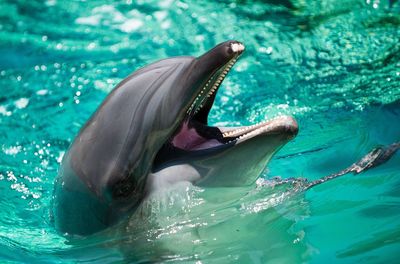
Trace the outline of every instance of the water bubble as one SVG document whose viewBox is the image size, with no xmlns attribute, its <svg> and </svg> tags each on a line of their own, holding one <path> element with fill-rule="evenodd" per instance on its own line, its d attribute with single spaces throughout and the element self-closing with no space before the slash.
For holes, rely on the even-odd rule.
<svg viewBox="0 0 400 264">
<path fill-rule="evenodd" d="M 57 3 L 57 1 L 55 0 L 48 0 L 44 3 L 48 6 L 55 6 Z"/>
<path fill-rule="evenodd" d="M 16 146 L 4 147 L 3 145 L 3 152 L 7 155 L 13 155 L 13 156 L 17 154 L 21 151 L 22 147 L 20 146 Z"/>
<path fill-rule="evenodd" d="M 171 23 L 168 19 L 168 21 L 166 21 L 161 24 L 161 28 L 163 29 L 167 29 L 170 28 Z"/>
<path fill-rule="evenodd" d="M 258 52 L 262 53 L 269 54 L 267 48 L 263 47 L 260 47 L 258 50 Z"/>
<path fill-rule="evenodd" d="M 58 157 L 56 159 L 57 162 L 60 163 L 61 163 L 62 160 L 65 153 L 65 151 L 60 151 Z"/>
<path fill-rule="evenodd" d="M 143 22 L 139 19 L 133 18 L 127 20 L 122 24 L 119 27 L 120 30 L 124 32 L 129 33 L 135 31 L 141 27 L 143 26 Z"/>
<path fill-rule="evenodd" d="M 168 13 L 165 11 L 157 11 L 153 13 L 154 17 L 159 21 L 161 21 L 165 19 L 167 17 Z"/>
<path fill-rule="evenodd" d="M 186 3 L 178 1 L 177 3 L 176 1 L 176 6 L 182 9 L 188 9 L 189 7 L 190 6 Z"/>
<path fill-rule="evenodd" d="M 35 93 L 38 95 L 42 96 L 48 94 L 49 91 L 46 89 L 43 89 L 39 90 Z"/>
<path fill-rule="evenodd" d="M 205 36 L 203 35 L 196 35 L 195 38 L 196 41 L 204 41 L 205 40 Z"/>
<path fill-rule="evenodd" d="M 27 98 L 22 98 L 18 99 L 17 101 L 15 101 L 14 105 L 15 103 L 16 108 L 21 109 L 25 108 L 28 104 L 29 103 L 29 99 Z"/>
<path fill-rule="evenodd" d="M 87 46 L 87 49 L 91 50 L 95 48 L 96 47 L 96 43 L 92 42 Z"/>
<path fill-rule="evenodd" d="M 7 108 L 4 106 L 0 105 L 0 114 L 4 115 L 5 116 L 11 116 L 12 114 L 12 112 L 11 111 L 7 111 Z"/>
</svg>

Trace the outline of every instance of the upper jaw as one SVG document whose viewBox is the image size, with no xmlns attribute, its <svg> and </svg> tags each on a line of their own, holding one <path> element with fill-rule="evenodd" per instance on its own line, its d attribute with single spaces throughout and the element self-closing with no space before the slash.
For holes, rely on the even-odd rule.
<svg viewBox="0 0 400 264">
<path fill-rule="evenodd" d="M 187 114 L 192 116 L 196 114 L 201 110 L 207 114 L 211 108 L 215 94 L 227 74 L 244 50 L 245 48 L 243 44 L 237 41 L 228 41 L 220 44 L 203 55 L 196 60 L 196 69 L 200 72 L 198 78 L 201 79 L 200 86 L 197 90 L 190 106 L 187 110 Z"/>
<path fill-rule="evenodd" d="M 203 83 L 202 87 L 195 98 L 187 111 L 187 117 L 188 121 L 195 120 L 207 126 L 207 120 L 208 114 L 213 104 L 216 92 L 229 71 L 241 55 L 245 48 L 243 44 L 237 41 L 228 41 L 219 45 L 197 59 L 202 63 L 207 63 L 212 64 L 218 61 L 218 63 Z M 267 120 L 261 123 L 245 127 L 236 128 L 222 127 L 218 127 L 221 135 L 219 140 L 225 144 L 231 142 L 240 143 L 255 136 L 271 134 L 279 134 L 283 135 L 288 139 L 295 137 L 298 131 L 298 125 L 294 118 L 287 116 L 279 116 L 271 120 Z"/>
</svg>

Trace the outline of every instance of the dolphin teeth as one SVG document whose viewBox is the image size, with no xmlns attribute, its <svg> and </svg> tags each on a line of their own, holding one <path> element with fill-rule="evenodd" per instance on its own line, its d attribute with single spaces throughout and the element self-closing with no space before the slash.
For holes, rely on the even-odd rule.
<svg viewBox="0 0 400 264">
<path fill-rule="evenodd" d="M 236 141 L 242 139 L 247 138 L 255 134 L 256 133 L 258 133 L 259 129 L 261 129 L 268 123 L 280 118 L 279 114 L 278 116 L 274 117 L 275 118 L 264 120 L 266 121 L 259 122 L 255 124 L 249 126 L 238 128 L 234 130 L 229 131 L 222 133 L 223 138 L 224 137 L 237 137 L 233 140 Z"/>
<path fill-rule="evenodd" d="M 225 66 L 222 70 L 219 76 L 217 76 L 216 80 L 213 84 L 212 82 L 213 78 L 215 80 L 214 76 L 213 76 L 208 80 L 200 91 L 200 92 L 194 100 L 191 105 L 187 111 L 188 114 L 192 113 L 196 114 L 204 105 L 206 98 L 210 98 L 216 91 L 226 76 L 237 60 L 238 56 L 236 56 L 236 57 L 230 60 Z M 244 48 L 243 44 L 237 43 L 233 43 L 232 42 L 231 47 L 234 52 L 238 52 L 243 50 Z M 198 101 L 200 101 L 200 104 L 198 104 Z M 210 84 L 212 84 L 210 89 Z"/>
</svg>

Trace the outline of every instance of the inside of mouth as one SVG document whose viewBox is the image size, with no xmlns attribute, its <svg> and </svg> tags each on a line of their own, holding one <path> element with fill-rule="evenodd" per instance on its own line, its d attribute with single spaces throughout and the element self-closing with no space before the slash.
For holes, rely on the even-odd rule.
<svg viewBox="0 0 400 264">
<path fill-rule="evenodd" d="M 255 124 L 255 125 L 235 127 L 226 127 L 210 126 L 195 119 L 185 120 L 169 142 L 172 147 L 187 151 L 192 151 L 210 149 L 221 146 L 233 144 L 240 139 L 246 139 L 258 134 L 261 134 L 264 129 L 273 122 L 273 120 L 270 120 Z"/>
<path fill-rule="evenodd" d="M 188 110 L 186 117 L 168 142 L 171 147 L 186 151 L 193 151 L 210 149 L 230 144 L 232 144 L 240 138 L 242 138 L 248 133 L 260 128 L 263 124 L 239 127 L 227 127 L 209 126 L 207 121 L 210 110 L 214 102 L 217 91 L 225 77 L 236 61 L 238 56 L 238 54 L 226 64 L 219 69 L 209 78 Z"/>
</svg>

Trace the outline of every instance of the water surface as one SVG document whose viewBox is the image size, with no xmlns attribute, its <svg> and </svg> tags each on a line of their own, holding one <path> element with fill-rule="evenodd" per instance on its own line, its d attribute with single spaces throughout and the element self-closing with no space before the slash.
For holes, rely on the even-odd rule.
<svg viewBox="0 0 400 264">
<path fill-rule="evenodd" d="M 170 194 L 155 198 L 143 210 L 148 216 L 147 221 L 139 221 L 133 217 L 128 228 L 117 227 L 97 236 L 72 240 L 56 232 L 51 223 L 50 213 L 53 184 L 62 157 L 77 132 L 112 88 L 133 70 L 161 58 L 182 55 L 199 55 L 220 42 L 230 39 L 241 40 L 246 46 L 246 51 L 220 88 L 209 122 L 222 125 L 247 125 L 282 113 L 293 115 L 299 121 L 300 131 L 299 136 L 277 154 L 262 177 L 268 179 L 276 176 L 315 179 L 343 169 L 380 144 L 389 144 L 400 140 L 400 5 L 398 1 L 371 0 L 323 1 L 150 1 L 29 1 L 1 0 L 0 5 L 0 178 L 0 258 L 5 262 L 53 263 L 58 262 L 106 262 L 126 260 L 133 262 L 158 261 L 182 262 L 299 263 L 320 263 L 324 261 L 339 263 L 365 262 L 369 263 L 396 262 L 400 251 L 400 157 L 398 153 L 388 163 L 358 176 L 348 175 L 304 192 L 294 193 L 289 185 L 273 189 L 257 185 L 241 188 L 203 189 L 191 186 L 179 186 Z"/>
</svg>

